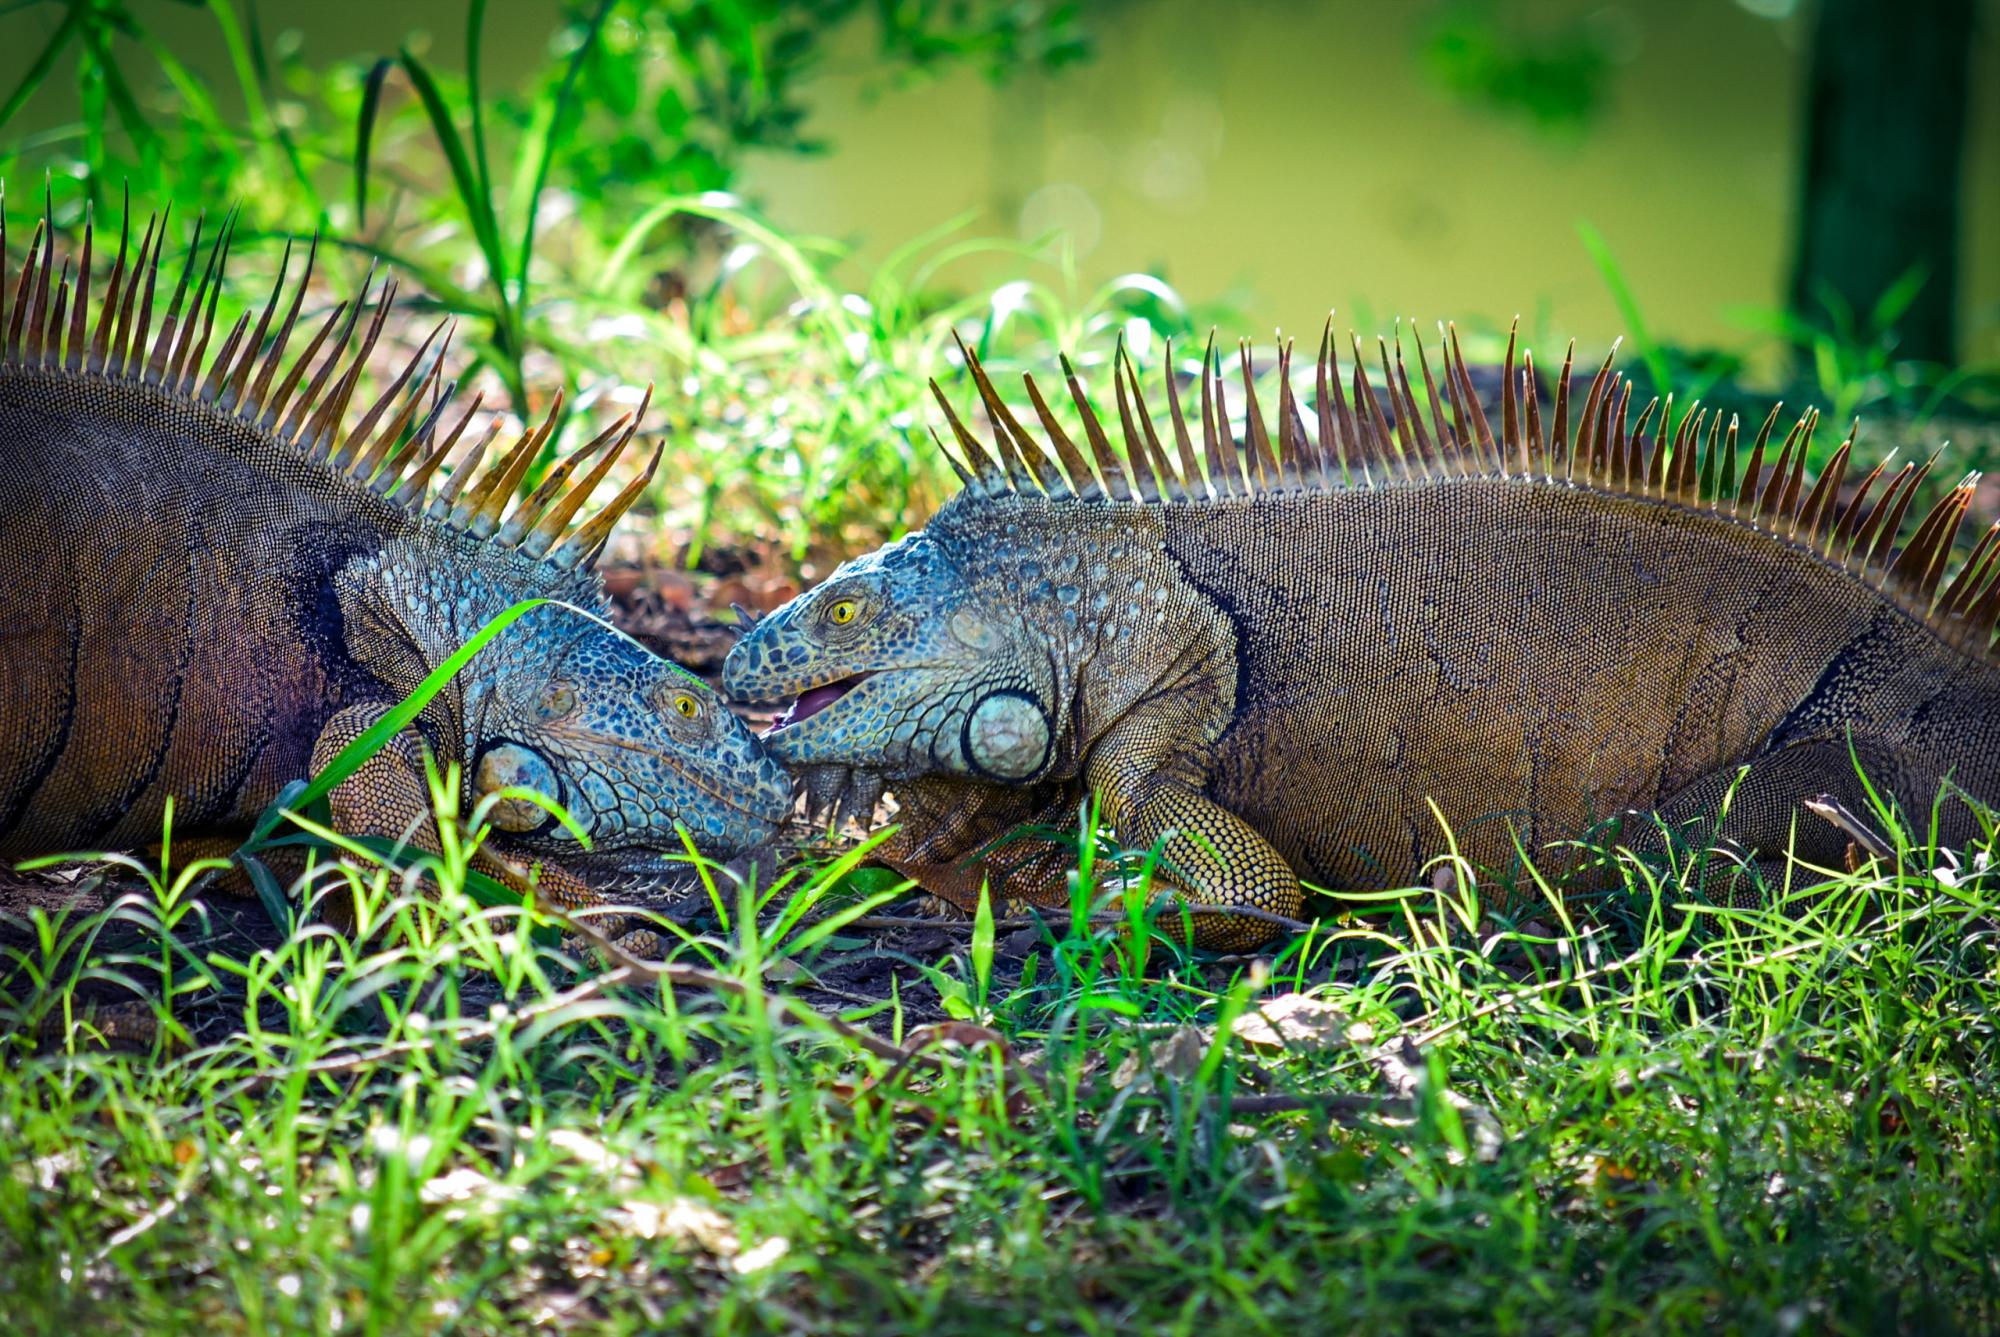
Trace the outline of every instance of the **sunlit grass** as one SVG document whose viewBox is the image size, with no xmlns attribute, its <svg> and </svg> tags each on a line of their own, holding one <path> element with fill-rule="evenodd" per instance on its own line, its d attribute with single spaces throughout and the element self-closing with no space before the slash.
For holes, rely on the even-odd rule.
<svg viewBox="0 0 2000 1337">
<path fill-rule="evenodd" d="M 1212 960 L 1179 949 L 1170 912 L 1100 925 L 1087 912 L 1022 931 L 975 921 L 943 955 L 911 960 L 877 1002 L 839 998 L 841 971 L 873 950 L 855 854 L 758 885 L 704 865 L 709 914 L 669 928 L 664 968 L 599 953 L 556 916 L 467 894 L 464 853 L 427 862 L 431 883 L 360 858 L 325 866 L 296 894 L 309 911 L 267 947 L 232 953 L 196 943 L 215 893 L 162 878 L 93 915 L 35 913 L 12 927 L 0 995 L 10 1035 L 0 1096 L 0 1282 L 19 1330 L 501 1329 L 532 1322 L 618 1331 L 673 1326 L 848 1331 L 879 1324 L 1213 1327 L 1455 1325 L 1541 1330 L 1633 1323 L 1674 1327 L 1981 1330 L 2000 1318 L 2000 1126 L 1994 1121 L 1997 878 L 1984 848 L 1953 857 L 1896 834 L 1891 855 L 1838 878 L 1796 868 L 1797 903 L 1756 913 L 1713 909 L 1674 876 L 1629 864 L 1630 928 L 1571 923 L 1553 908 L 1494 921 L 1475 883 L 1411 893 L 1255 960 Z M 76 998 L 87 980 L 151 1001 L 159 1038 L 141 1053 L 102 1050 Z M 353 935 L 318 924 L 309 907 L 336 891 L 357 907 Z M 1266 1004 L 1289 1051 L 1240 1020 Z"/>
</svg>

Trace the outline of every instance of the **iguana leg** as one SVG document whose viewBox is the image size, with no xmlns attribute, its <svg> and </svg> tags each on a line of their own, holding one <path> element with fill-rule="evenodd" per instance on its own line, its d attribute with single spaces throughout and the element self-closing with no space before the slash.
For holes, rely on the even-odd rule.
<svg viewBox="0 0 2000 1337">
<path fill-rule="evenodd" d="M 1171 752 L 1174 740 L 1185 735 L 1135 713 L 1101 741 L 1086 763 L 1085 780 L 1103 798 L 1105 815 L 1125 845 L 1138 849 L 1161 845 L 1164 862 L 1160 879 L 1179 889 L 1194 906 L 1239 906 L 1291 918 L 1298 917 L 1304 897 L 1297 874 L 1272 845 L 1247 822 L 1200 793 L 1194 768 Z M 1208 949 L 1235 950 L 1260 946 L 1279 931 L 1272 923 L 1243 914 L 1193 911 L 1194 944 Z"/>
<path fill-rule="evenodd" d="M 1002 914 L 1028 907 L 1065 910 L 1069 904 L 1069 876 L 1077 864 L 1072 845 L 1021 832 L 1024 826 L 1066 831 L 1078 826 L 1081 790 L 1072 784 L 1048 790 L 1003 790 L 950 777 L 927 777 L 898 788 L 900 829 L 876 849 L 876 859 L 915 881 L 923 891 L 968 913 L 976 909 L 982 885 L 992 887 L 1000 896 Z"/>
<path fill-rule="evenodd" d="M 403 729 L 327 795 L 334 828 L 344 834 L 381 837 L 434 854 L 441 852 L 425 770 L 423 739 L 414 729 Z M 602 898 L 573 873 L 547 862 L 528 863 L 482 846 L 472 857 L 473 866 L 520 890 L 533 889 L 538 899 L 572 909 L 599 903 Z M 341 710 L 327 723 L 316 742 L 312 762 L 315 774 L 328 764 L 340 750 L 380 720 L 389 707 L 370 703 Z"/>
<path fill-rule="evenodd" d="M 1635 828 L 1628 823 L 1628 845 L 1641 853 L 1659 852 L 1666 840 L 1661 825 L 1700 844 L 1727 844 L 1781 875 L 1787 849 L 1800 862 L 1837 871 L 1845 865 L 1850 838 L 1842 829 L 1802 805 L 1807 801 L 1827 794 L 1863 821 L 1872 821 L 1872 808 L 1855 761 L 1879 793 L 1893 793 L 1908 802 L 1926 794 L 1934 797 L 1941 778 L 1927 777 L 1889 749 L 1857 739 L 1852 751 L 1845 739 L 1800 742 L 1754 760 L 1705 775 L 1674 793 Z M 1913 822 L 1927 822 L 1928 811 L 1908 814 Z M 1748 890 L 1733 898 L 1740 904 L 1748 900 Z"/>
</svg>

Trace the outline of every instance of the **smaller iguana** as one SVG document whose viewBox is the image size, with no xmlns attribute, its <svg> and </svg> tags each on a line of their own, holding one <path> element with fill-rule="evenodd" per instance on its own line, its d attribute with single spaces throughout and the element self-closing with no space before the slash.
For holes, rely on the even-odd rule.
<svg viewBox="0 0 2000 1337">
<path fill-rule="evenodd" d="M 240 838 L 289 781 L 311 774 L 383 716 L 472 635 L 520 600 L 547 599 L 489 643 L 417 719 L 329 795 L 335 825 L 347 832 L 435 844 L 423 753 L 460 767 L 462 812 L 508 786 L 553 797 L 591 839 L 588 852 L 541 806 L 504 795 L 489 806 L 495 834 L 478 858 L 483 870 L 571 906 L 597 900 L 599 887 L 656 881 L 686 857 L 682 831 L 706 854 L 728 856 L 767 843 L 790 809 L 790 780 L 708 686 L 614 629 L 594 565 L 611 528 L 651 477 L 659 455 L 601 511 L 572 524 L 636 432 L 636 412 L 553 466 L 528 496 L 515 497 L 550 441 L 562 402 L 482 473 L 498 421 L 451 468 L 446 462 L 478 413 L 477 400 L 446 431 L 441 325 L 373 402 L 351 417 L 348 409 L 395 296 L 387 283 L 350 358 L 365 300 L 334 305 L 298 357 L 289 358 L 313 266 L 284 300 L 290 247 L 268 302 L 211 345 L 230 227 L 202 255 L 200 225 L 163 315 L 154 312 L 166 223 L 149 221 L 134 260 L 126 227 L 100 297 L 92 282 L 92 229 L 85 223 L 80 258 L 57 276 L 53 220 L 44 220 L 9 295 L 0 281 L 0 548 L 9 566 L 0 605 L 0 857 L 139 846 L 157 840 L 170 795 L 177 835 Z"/>
<path fill-rule="evenodd" d="M 1558 845 L 1633 810 L 1660 818 L 1621 823 L 1630 845 L 1723 811 L 1718 834 L 1755 856 L 1837 863 L 1847 836 L 1799 806 L 1827 793 L 1852 813 L 1869 811 L 1860 770 L 1950 843 L 1979 831 L 1966 795 L 2000 800 L 2000 524 L 1945 578 L 1972 484 L 1949 490 L 1905 539 L 1903 520 L 1932 465 L 1905 465 L 1873 502 L 1879 466 L 1844 500 L 1851 437 L 1814 482 L 1804 472 L 1817 415 L 1807 412 L 1773 450 L 1774 408 L 1744 460 L 1735 419 L 1656 403 L 1630 419 L 1631 386 L 1605 363 L 1578 407 L 1566 358 L 1546 434 L 1538 383 L 1509 340 L 1496 434 L 1451 335 L 1440 389 L 1419 347 L 1415 382 L 1398 342 L 1374 383 L 1356 366 L 1345 384 L 1329 327 L 1317 362 L 1317 432 L 1308 430 L 1281 352 L 1275 439 L 1244 353 L 1241 442 L 1212 347 L 1200 366 L 1198 429 L 1169 370 L 1165 421 L 1157 428 L 1128 358 L 1113 364 L 1122 449 L 1116 448 L 1070 367 L 1063 367 L 1088 444 L 1079 448 L 1031 379 L 1025 383 L 1047 444 L 1026 429 L 966 353 L 994 438 L 990 454 L 937 392 L 963 456 L 964 489 L 920 532 L 850 563 L 755 627 L 730 654 L 722 683 L 739 699 L 797 699 L 766 743 L 818 795 L 866 807 L 890 784 L 904 809 L 884 857 L 937 894 L 970 905 L 985 878 L 1005 898 L 1066 905 L 1069 862 L 1047 841 L 993 839 L 1024 823 L 1071 830 L 1087 790 L 1127 846 L 1164 845 L 1168 880 L 1195 904 L 1249 909 L 1196 915 L 1197 940 L 1220 946 L 1257 943 L 1301 906 L 1301 878 L 1337 891 L 1409 886 L 1453 848 L 1484 870 L 1574 862 Z"/>
</svg>

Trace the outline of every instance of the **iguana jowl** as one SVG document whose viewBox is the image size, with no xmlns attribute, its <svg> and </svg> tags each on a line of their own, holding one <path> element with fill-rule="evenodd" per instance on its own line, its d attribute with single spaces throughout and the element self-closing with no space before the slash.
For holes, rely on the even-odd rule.
<svg viewBox="0 0 2000 1337">
<path fill-rule="evenodd" d="M 549 598 L 499 635 L 417 719 L 329 796 L 336 825 L 351 833 L 424 839 L 431 807 L 422 751 L 463 767 L 465 808 L 509 785 L 556 798 L 592 839 L 589 854 L 540 806 L 504 795 L 490 808 L 496 835 L 481 860 L 490 872 L 569 904 L 590 901 L 599 882 L 656 879 L 684 849 L 678 825 L 706 852 L 724 856 L 767 841 L 789 808 L 790 782 L 707 686 L 612 628 L 594 562 L 609 531 L 653 469 L 579 526 L 571 523 L 637 428 L 634 413 L 555 466 L 532 495 L 507 508 L 555 426 L 557 408 L 483 473 L 478 468 L 498 422 L 433 492 L 429 487 L 478 410 L 477 401 L 446 431 L 438 331 L 351 423 L 349 406 L 394 294 L 385 284 L 365 334 L 349 356 L 365 300 L 334 306 L 298 357 L 288 360 L 312 268 L 286 299 L 284 267 L 266 305 L 210 346 L 229 228 L 202 254 L 199 231 L 163 315 L 153 313 L 166 225 L 149 223 L 133 259 L 126 230 L 99 298 L 93 288 L 89 227 L 78 263 L 55 277 L 54 226 L 38 229 L 11 296 L 0 286 L 0 551 L 12 567 L 0 585 L 0 858 L 157 842 L 167 798 L 175 799 L 175 834 L 240 835 L 288 781 L 308 775 L 378 720 L 479 628 L 523 598 Z"/>
<path fill-rule="evenodd" d="M 1123 458 L 1065 364 L 1088 454 L 1027 382 L 1047 444 L 1025 429 L 967 354 L 995 439 L 989 454 L 938 393 L 965 458 L 965 488 L 919 533 L 852 563 L 757 626 L 728 658 L 723 687 L 739 697 L 798 699 L 767 745 L 820 791 L 872 801 L 887 781 L 906 809 L 885 857 L 938 894 L 968 904 L 985 876 L 1007 898 L 1067 904 L 1060 852 L 1027 840 L 984 849 L 1012 823 L 1071 827 L 1087 787 L 1126 845 L 1164 844 L 1173 882 L 1194 902 L 1296 915 L 1302 878 L 1337 891 L 1410 885 L 1447 848 L 1439 814 L 1474 864 L 1503 870 L 1591 827 L 1633 809 L 1676 824 L 1728 807 L 1719 835 L 1767 859 L 1793 845 L 1797 805 L 1828 792 L 1856 813 L 1869 810 L 1854 762 L 1925 823 L 1947 777 L 1958 787 L 1939 809 L 1947 840 L 1975 833 L 1965 795 L 2000 800 L 2000 674 L 1991 645 L 2000 603 L 2000 525 L 1949 581 L 1943 576 L 1972 488 L 1952 489 L 1898 547 L 1904 516 L 1931 466 L 1906 465 L 1873 500 L 1880 469 L 1842 502 L 1851 439 L 1808 481 L 1811 412 L 1774 446 L 1775 409 L 1742 458 L 1735 419 L 1653 405 L 1630 419 L 1630 385 L 1604 365 L 1578 407 L 1565 362 L 1545 436 L 1530 358 L 1518 369 L 1510 337 L 1497 435 L 1451 338 L 1441 392 L 1426 361 L 1383 349 L 1381 391 L 1356 367 L 1345 385 L 1329 330 L 1317 364 L 1317 432 L 1307 430 L 1283 357 L 1275 442 L 1242 355 L 1246 426 L 1236 443 L 1219 364 L 1203 358 L 1198 441 L 1169 374 L 1167 427 L 1156 428 L 1128 359 L 1114 364 Z M 1216 913 L 1195 918 L 1200 941 L 1231 946 L 1270 936 L 1267 922 Z M 1846 850 L 1841 831 L 1801 812 L 1795 850 L 1823 864 Z M 1626 844 L 1659 840 L 1662 822 L 1624 823 Z"/>
</svg>

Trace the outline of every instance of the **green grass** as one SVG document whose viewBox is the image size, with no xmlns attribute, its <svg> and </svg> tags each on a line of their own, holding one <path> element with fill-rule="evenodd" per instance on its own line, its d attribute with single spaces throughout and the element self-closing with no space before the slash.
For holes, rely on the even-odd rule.
<svg viewBox="0 0 2000 1337">
<path fill-rule="evenodd" d="M 172 869 L 95 915 L 36 913 L 11 927 L 0 1004 L 8 1024 L 0 1115 L 0 1295 L 16 1331 L 503 1331 L 536 1322 L 574 1330 L 876 1331 L 926 1325 L 991 1331 L 1472 1329 L 1991 1330 L 2000 1315 L 2000 1121 L 1995 1121 L 2000 885 L 1980 853 L 1952 860 L 1892 833 L 1893 855 L 1836 879 L 1795 868 L 1798 902 L 1768 913 L 1712 910 L 1677 882 L 1627 864 L 1636 891 L 1618 929 L 1572 923 L 1559 911 L 1483 919 L 1470 886 L 1388 902 L 1253 962 L 1191 957 L 1174 945 L 1170 916 L 1150 925 L 968 925 L 945 943 L 906 942 L 893 986 L 845 987 L 878 951 L 880 889 L 842 859 L 755 889 L 710 869 L 706 928 L 677 932 L 664 969 L 596 954 L 543 914 L 468 897 L 461 847 L 436 867 L 438 894 L 366 862 L 314 875 L 356 897 L 362 926 L 348 938 L 311 921 L 250 944 L 209 927 L 241 913 Z M 79 999 L 113 986 L 172 1004 L 185 1041 L 138 1054 L 100 1049 Z M 1244 1012 L 1292 994 L 1291 1050 L 1240 1039 Z"/>
</svg>

